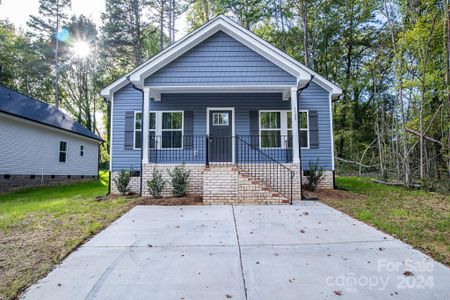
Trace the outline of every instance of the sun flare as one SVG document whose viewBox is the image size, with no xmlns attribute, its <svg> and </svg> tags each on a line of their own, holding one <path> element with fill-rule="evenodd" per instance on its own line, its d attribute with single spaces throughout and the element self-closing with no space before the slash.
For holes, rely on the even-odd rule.
<svg viewBox="0 0 450 300">
<path fill-rule="evenodd" d="M 81 40 L 77 41 L 75 41 L 72 46 L 72 51 L 76 57 L 80 58 L 84 58 L 90 55 L 92 50 L 91 47 L 88 42 Z"/>
</svg>

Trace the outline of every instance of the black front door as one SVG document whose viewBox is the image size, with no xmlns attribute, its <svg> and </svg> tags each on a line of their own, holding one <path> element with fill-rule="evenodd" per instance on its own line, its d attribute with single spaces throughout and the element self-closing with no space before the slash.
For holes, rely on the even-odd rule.
<svg viewBox="0 0 450 300">
<path fill-rule="evenodd" d="M 232 123 L 233 123 L 231 110 L 215 110 L 209 112 L 209 158 L 210 162 L 232 162 Z"/>
</svg>

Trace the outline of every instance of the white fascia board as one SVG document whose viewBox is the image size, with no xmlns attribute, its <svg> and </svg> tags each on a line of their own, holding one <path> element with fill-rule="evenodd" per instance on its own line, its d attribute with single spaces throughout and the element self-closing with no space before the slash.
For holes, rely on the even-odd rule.
<svg viewBox="0 0 450 300">
<path fill-rule="evenodd" d="M 126 75 L 113 82 L 113 83 L 102 89 L 100 94 L 107 99 L 110 100 L 114 92 L 127 85 L 129 82 L 127 78 L 128 75 Z"/>
</svg>

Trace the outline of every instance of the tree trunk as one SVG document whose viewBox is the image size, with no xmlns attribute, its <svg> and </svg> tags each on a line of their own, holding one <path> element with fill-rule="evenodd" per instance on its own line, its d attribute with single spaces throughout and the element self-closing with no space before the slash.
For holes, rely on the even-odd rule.
<svg viewBox="0 0 450 300">
<path fill-rule="evenodd" d="M 55 106 L 58 111 L 59 108 L 59 41 L 58 37 L 60 17 L 59 6 L 59 0 L 56 7 L 56 15 L 55 42 Z"/>
<path fill-rule="evenodd" d="M 210 19 L 209 10 L 210 12 L 209 5 L 209 0 L 202 0 L 202 4 L 203 18 L 203 23 L 205 23 L 209 21 Z"/>
<path fill-rule="evenodd" d="M 306 0 L 302 0 L 301 3 L 301 9 L 303 28 L 303 38 L 304 58 L 304 62 L 305 66 L 309 66 L 309 56 L 308 37 L 308 14 Z"/>
<path fill-rule="evenodd" d="M 446 35 L 446 62 L 445 79 L 447 98 L 447 121 L 450 117 L 450 6 L 448 0 L 446 2 L 447 11 L 446 9 L 446 21 L 444 24 Z M 450 126 L 448 126 L 447 139 L 447 152 L 448 156 L 447 161 L 447 174 L 450 178 Z"/>
</svg>

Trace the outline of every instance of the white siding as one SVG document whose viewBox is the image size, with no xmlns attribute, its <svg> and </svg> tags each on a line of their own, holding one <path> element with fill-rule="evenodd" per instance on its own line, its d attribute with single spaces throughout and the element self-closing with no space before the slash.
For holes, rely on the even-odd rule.
<svg viewBox="0 0 450 300">
<path fill-rule="evenodd" d="M 0 174 L 23 175 L 39 175 L 43 169 L 44 175 L 97 175 L 98 161 L 98 142 L 60 130 L 51 128 L 38 124 L 0 114 Z M 59 163 L 59 141 L 67 141 L 67 158 L 66 163 Z M 80 145 L 84 145 L 84 156 L 80 157 Z"/>
</svg>

